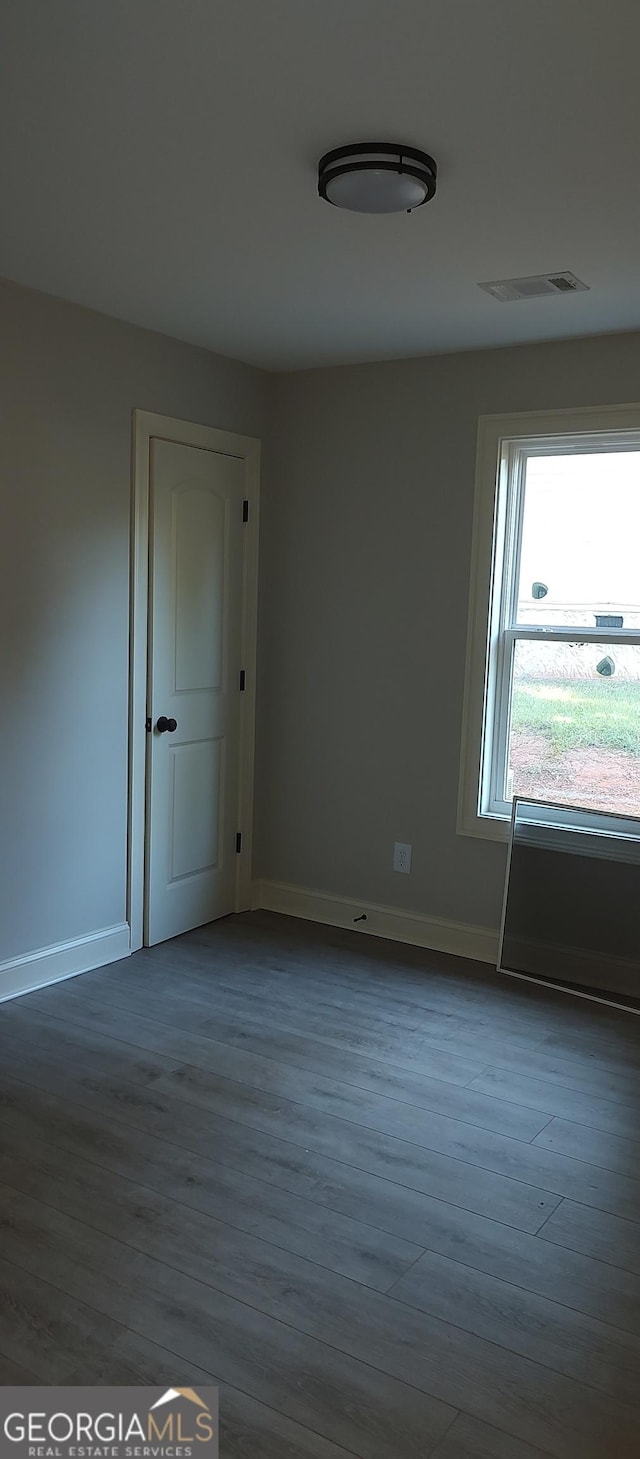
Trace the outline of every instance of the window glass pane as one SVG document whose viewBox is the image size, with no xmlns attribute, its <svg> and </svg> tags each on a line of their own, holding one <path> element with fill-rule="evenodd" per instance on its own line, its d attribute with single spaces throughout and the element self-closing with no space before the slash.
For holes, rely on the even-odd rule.
<svg viewBox="0 0 640 1459">
<path fill-rule="evenodd" d="M 517 616 L 520 623 L 639 628 L 640 616 L 640 451 L 628 451 L 529 457 L 526 464 L 525 493 Z"/>
<path fill-rule="evenodd" d="M 514 653 L 510 739 L 508 748 L 506 798 L 517 795 L 640 816 L 640 646 L 516 641 Z"/>
</svg>

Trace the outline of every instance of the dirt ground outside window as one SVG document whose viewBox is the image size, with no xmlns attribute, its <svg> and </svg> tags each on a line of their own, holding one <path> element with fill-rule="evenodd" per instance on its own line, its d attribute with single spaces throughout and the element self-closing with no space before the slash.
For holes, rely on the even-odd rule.
<svg viewBox="0 0 640 1459">
<path fill-rule="evenodd" d="M 562 750 L 555 750 L 544 735 L 524 732 L 513 732 L 511 739 L 512 794 L 548 801 L 571 804 L 630 815 L 640 815 L 640 756 L 627 751 L 588 746 Z"/>
</svg>

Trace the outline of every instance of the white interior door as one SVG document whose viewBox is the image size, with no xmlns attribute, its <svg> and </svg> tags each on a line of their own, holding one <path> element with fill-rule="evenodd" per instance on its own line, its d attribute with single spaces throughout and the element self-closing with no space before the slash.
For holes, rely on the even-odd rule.
<svg viewBox="0 0 640 1459">
<path fill-rule="evenodd" d="M 238 816 L 242 612 L 244 461 L 232 455 L 152 438 L 150 460 L 150 518 L 148 698 L 145 863 L 145 944 L 151 945 L 235 910 Z"/>
</svg>

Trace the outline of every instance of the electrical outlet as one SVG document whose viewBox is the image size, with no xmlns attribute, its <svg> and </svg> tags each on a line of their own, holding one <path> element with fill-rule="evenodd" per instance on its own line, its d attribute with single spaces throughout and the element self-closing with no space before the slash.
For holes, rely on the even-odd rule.
<svg viewBox="0 0 640 1459">
<path fill-rule="evenodd" d="M 393 870 L 400 873 L 409 874 L 411 870 L 412 847 L 411 844 L 394 842 L 393 865 Z"/>
</svg>

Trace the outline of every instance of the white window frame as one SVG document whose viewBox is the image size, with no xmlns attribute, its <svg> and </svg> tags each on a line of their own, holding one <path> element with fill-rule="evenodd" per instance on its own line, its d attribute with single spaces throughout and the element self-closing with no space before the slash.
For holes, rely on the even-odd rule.
<svg viewBox="0 0 640 1459">
<path fill-rule="evenodd" d="M 498 800 L 495 787 L 504 783 L 504 759 L 508 742 L 511 689 L 511 668 L 515 642 L 519 639 L 640 644 L 640 631 L 617 629 L 589 629 L 581 627 L 507 627 L 515 618 L 515 595 L 518 589 L 518 562 L 525 459 L 532 454 L 571 454 L 588 448 L 605 452 L 640 448 L 640 404 L 484 417 L 479 418 L 469 609 L 457 829 L 460 834 L 508 842 L 513 802 Z"/>
</svg>

